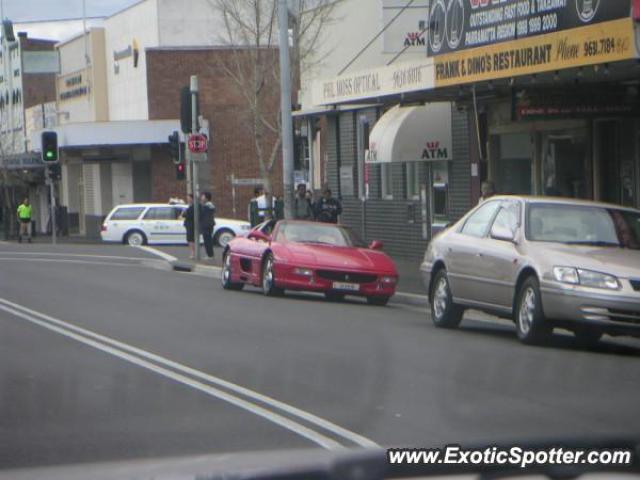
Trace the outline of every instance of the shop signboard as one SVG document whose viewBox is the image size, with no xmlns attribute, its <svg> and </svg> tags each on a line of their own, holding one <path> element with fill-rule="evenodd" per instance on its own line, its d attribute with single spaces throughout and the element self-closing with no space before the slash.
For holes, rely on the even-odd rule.
<svg viewBox="0 0 640 480">
<path fill-rule="evenodd" d="M 628 0 L 435 0 L 430 10 L 427 48 L 429 56 L 435 57 L 436 86 L 452 85 L 535 73 L 636 58 L 635 34 Z"/>
<path fill-rule="evenodd" d="M 552 92 L 547 92 L 543 94 L 526 94 L 519 99 L 516 105 L 517 119 L 531 120 L 557 118 L 578 118 L 612 116 L 618 117 L 623 116 L 630 116 L 635 117 L 640 116 L 640 103 L 635 95 L 630 95 L 624 90 L 615 90 L 604 92 L 600 92 L 596 95 L 587 93 L 583 94 L 563 89 Z"/>
</svg>

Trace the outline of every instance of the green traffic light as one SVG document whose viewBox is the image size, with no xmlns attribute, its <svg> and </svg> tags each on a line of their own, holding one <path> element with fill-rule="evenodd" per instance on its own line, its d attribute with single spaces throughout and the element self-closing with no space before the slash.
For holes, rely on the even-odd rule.
<svg viewBox="0 0 640 480">
<path fill-rule="evenodd" d="M 50 159 L 54 157 L 54 152 L 50 151 L 47 151 L 46 153 L 46 157 Z"/>
</svg>

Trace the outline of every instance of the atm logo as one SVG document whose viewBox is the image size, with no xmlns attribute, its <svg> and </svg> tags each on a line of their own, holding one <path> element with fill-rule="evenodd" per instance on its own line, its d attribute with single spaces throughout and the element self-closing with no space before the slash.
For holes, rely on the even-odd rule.
<svg viewBox="0 0 640 480">
<path fill-rule="evenodd" d="M 425 147 L 423 151 L 421 159 L 424 160 L 449 160 L 449 153 L 447 147 L 441 147 L 439 141 L 430 141 L 425 143 Z"/>
<path fill-rule="evenodd" d="M 406 47 L 422 46 L 426 46 L 426 38 L 423 32 L 408 32 L 405 38 L 404 45 Z"/>
</svg>

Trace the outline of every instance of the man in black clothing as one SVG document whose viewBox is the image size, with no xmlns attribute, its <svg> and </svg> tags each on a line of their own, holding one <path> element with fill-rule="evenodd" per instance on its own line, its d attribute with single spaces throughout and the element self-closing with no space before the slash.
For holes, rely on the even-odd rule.
<svg viewBox="0 0 640 480">
<path fill-rule="evenodd" d="M 203 237 L 205 250 L 208 258 L 210 260 L 214 259 L 213 238 L 213 232 L 215 225 L 215 207 L 211 200 L 212 200 L 212 196 L 210 192 L 203 192 L 200 199 L 201 203 L 200 210 L 200 229 Z"/>
<path fill-rule="evenodd" d="M 328 187 L 324 192 L 323 196 L 317 203 L 317 212 L 316 212 L 318 221 L 326 223 L 338 223 L 338 218 L 342 211 L 342 207 L 340 201 L 332 197 L 332 192 Z"/>
<path fill-rule="evenodd" d="M 192 193 L 187 195 L 188 204 L 189 204 L 188 208 L 184 211 L 182 216 L 184 220 L 183 224 L 186 230 L 186 239 L 189 246 L 190 252 L 190 258 L 193 259 L 195 258 L 194 226 L 194 214 L 193 197 Z"/>
</svg>

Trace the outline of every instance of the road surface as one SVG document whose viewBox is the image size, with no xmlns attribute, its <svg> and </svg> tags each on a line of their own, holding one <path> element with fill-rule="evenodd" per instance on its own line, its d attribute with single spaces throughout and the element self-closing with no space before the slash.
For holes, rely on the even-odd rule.
<svg viewBox="0 0 640 480">
<path fill-rule="evenodd" d="M 581 351 L 568 336 L 557 335 L 548 347 L 524 347 L 517 342 L 509 324 L 467 319 L 459 331 L 436 330 L 422 308 L 407 306 L 370 307 L 358 300 L 330 304 L 318 296 L 289 294 L 284 298 L 267 298 L 257 291 L 227 292 L 212 278 L 169 271 L 161 260 L 147 252 L 123 246 L 21 245 L 0 243 L 0 468 L 162 457 L 193 454 L 365 446 L 441 446 L 449 442 L 470 443 L 564 437 L 590 438 L 600 434 L 640 433 L 640 387 L 640 341 L 607 339 L 597 350 Z"/>
</svg>

